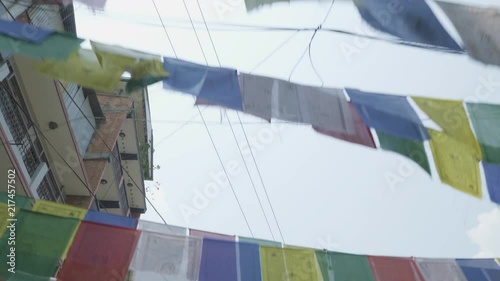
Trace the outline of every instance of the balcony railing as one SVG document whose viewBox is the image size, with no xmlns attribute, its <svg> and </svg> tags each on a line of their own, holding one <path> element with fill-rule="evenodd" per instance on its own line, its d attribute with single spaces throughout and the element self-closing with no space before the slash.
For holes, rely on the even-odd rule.
<svg viewBox="0 0 500 281">
<path fill-rule="evenodd" d="M 11 145 L 16 145 L 20 152 L 23 161 L 30 176 L 32 176 L 40 163 L 40 159 L 38 157 L 30 135 L 28 129 L 28 124 L 27 117 L 22 118 L 24 113 L 20 110 L 18 105 L 23 105 L 19 100 L 20 95 L 17 93 L 18 87 L 14 77 L 12 76 L 4 80 L 0 86 L 0 110 L 7 124 L 9 130 L 13 138 Z M 16 101 L 12 101 L 13 97 Z"/>
<path fill-rule="evenodd" d="M 126 191 L 126 189 L 124 184 L 122 181 L 122 186 L 121 184 L 119 192 L 120 196 L 120 207 L 123 215 L 126 216 L 128 215 L 129 209 L 130 208 L 128 202 Z"/>
</svg>

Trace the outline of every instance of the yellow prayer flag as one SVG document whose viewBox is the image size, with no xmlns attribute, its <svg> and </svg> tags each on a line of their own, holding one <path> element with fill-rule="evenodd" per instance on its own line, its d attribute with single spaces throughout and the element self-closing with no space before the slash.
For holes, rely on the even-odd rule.
<svg viewBox="0 0 500 281">
<path fill-rule="evenodd" d="M 482 153 L 479 144 L 472 131 L 469 120 L 463 105 L 463 101 L 416 97 L 412 97 L 412 98 L 422 111 L 428 115 L 435 123 L 441 127 L 446 134 L 454 138 L 458 141 L 470 147 L 475 153 L 478 158 L 482 160 Z"/>
<path fill-rule="evenodd" d="M 482 191 L 479 167 L 477 158 L 474 150 L 446 134 L 432 129 L 427 129 L 431 137 L 430 141 L 430 145 L 435 162 L 437 170 L 440 176 L 442 182 L 447 184 L 459 190 L 479 198 L 482 198 Z"/>
<path fill-rule="evenodd" d="M 11 218 L 9 215 L 8 205 L 3 203 L 0 203 L 0 236 L 1 238 L 4 232 L 5 232 L 8 225 L 8 223 L 7 219 Z"/>
<path fill-rule="evenodd" d="M 162 64 L 161 61 L 157 60 L 144 60 L 146 61 L 141 61 L 135 64 L 131 67 L 131 78 L 134 79 L 142 79 L 142 78 L 147 76 L 160 77 L 164 78 L 169 76 L 169 74 L 165 69 Z"/>
<path fill-rule="evenodd" d="M 75 218 L 80 220 L 84 219 L 87 213 L 87 209 L 72 206 L 54 202 L 50 201 L 41 200 L 37 200 L 33 206 L 32 211 L 60 217 Z"/>
<path fill-rule="evenodd" d="M 116 67 L 122 69 L 127 70 L 134 66 L 137 62 L 145 60 L 148 61 L 159 61 L 161 64 L 161 56 L 146 53 L 121 47 L 120 46 L 104 44 L 91 41 L 91 45 L 94 52 L 98 60 L 102 67 Z"/>
<path fill-rule="evenodd" d="M 315 254 L 315 250 L 308 250 L 289 248 L 279 248 L 267 246 L 260 246 L 262 274 L 263 276 L 263 281 L 279 281 L 283 280 L 294 281 L 308 280 L 315 281 L 322 281 L 323 279 Z"/>
<path fill-rule="evenodd" d="M 54 79 L 58 79 L 78 84 L 85 87 L 107 92 L 112 91 L 115 89 L 120 81 L 123 70 L 118 68 L 102 68 L 93 52 L 88 50 L 80 49 L 79 51 L 74 53 L 65 61 L 59 61 L 47 60 L 41 62 L 35 66 L 35 70 Z"/>
</svg>

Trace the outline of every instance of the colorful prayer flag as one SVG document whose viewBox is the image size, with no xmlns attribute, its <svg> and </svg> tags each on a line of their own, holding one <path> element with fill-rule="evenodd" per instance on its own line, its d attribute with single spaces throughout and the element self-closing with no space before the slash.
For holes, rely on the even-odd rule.
<svg viewBox="0 0 500 281">
<path fill-rule="evenodd" d="M 500 33 L 500 10 L 493 7 L 481 7 L 470 5 L 463 5 L 447 2 L 436 1 L 447 16 L 450 19 L 465 45 L 469 56 L 483 63 L 493 65 L 500 65 L 500 38 L 497 37 Z"/>
<path fill-rule="evenodd" d="M 495 203 L 500 204 L 500 165 L 496 164 L 491 164 L 484 162 L 482 162 L 484 172 L 488 191 L 489 193 L 490 200 Z"/>
<path fill-rule="evenodd" d="M 452 137 L 457 141 L 469 146 L 475 153 L 478 159 L 482 159 L 481 150 L 469 124 L 469 120 L 463 106 L 463 101 L 416 97 L 412 97 L 412 98 L 422 111 L 430 117 L 436 124 L 442 128 L 443 132 Z"/>
<path fill-rule="evenodd" d="M 448 135 L 444 133 L 430 129 L 428 129 L 430 136 L 431 134 L 430 144 L 436 167 L 442 182 L 443 182 L 461 191 L 469 194 L 478 198 L 482 198 L 482 194 L 481 181 L 477 157 L 472 149 Z"/>
<path fill-rule="evenodd" d="M 148 87 L 148 86 L 161 81 L 165 78 L 169 76 L 168 72 L 163 68 L 161 61 L 157 60 L 150 60 L 148 61 L 141 61 L 135 64 L 131 68 L 131 79 L 127 82 L 126 89 L 127 92 L 131 92 L 140 89 Z"/>
<path fill-rule="evenodd" d="M 280 248 L 265 246 L 260 246 L 260 254 L 262 273 L 262 281 L 283 281 L 287 280 L 286 267 L 285 259 L 284 248 Z"/>
<path fill-rule="evenodd" d="M 237 110 L 242 110 L 242 100 L 238 83 L 237 70 L 218 67 L 211 67 L 171 58 L 164 57 L 164 68 L 171 75 L 163 80 L 164 89 L 176 91 L 192 95 L 226 107 Z"/>
<path fill-rule="evenodd" d="M 134 229 L 136 229 L 138 221 L 136 218 L 129 217 L 96 211 L 89 210 L 86 214 L 84 219 L 85 221 L 120 227 Z"/>
<path fill-rule="evenodd" d="M 423 141 L 430 138 L 417 114 L 413 109 L 405 96 L 398 96 L 375 93 L 363 92 L 356 89 L 345 89 L 350 98 L 352 103 L 356 108 L 366 125 L 379 131 L 398 137 Z"/>
<path fill-rule="evenodd" d="M 46 60 L 41 62 L 35 66 L 35 70 L 54 79 L 58 79 L 78 84 L 85 87 L 106 92 L 110 92 L 114 90 L 120 81 L 123 70 L 116 68 L 102 68 L 92 51 L 82 49 L 75 53 L 67 60 L 63 62 Z"/>
<path fill-rule="evenodd" d="M 408 281 L 425 281 L 422 276 L 413 260 L 410 258 L 384 257 L 378 256 L 379 257 L 372 256 L 368 256 L 369 261 L 376 281 L 399 281 L 403 280 Z"/>
<path fill-rule="evenodd" d="M 119 46 L 115 45 L 110 45 L 91 41 L 91 46 L 100 64 L 104 68 L 110 67 L 113 68 L 119 68 L 124 70 L 128 70 L 135 64 L 141 61 L 159 61 L 161 64 L 161 56 L 157 55 L 149 54 L 144 52 L 133 50 Z"/>
<path fill-rule="evenodd" d="M 324 280 L 347 281 L 352 280 L 375 281 L 370 265 L 366 256 L 348 254 L 325 251 L 320 251 L 316 251 L 316 255 L 321 271 Z"/>
<path fill-rule="evenodd" d="M 395 137 L 389 134 L 384 133 L 380 131 L 377 131 L 377 134 L 381 148 L 385 150 L 394 152 L 404 156 L 412 160 L 416 163 L 430 175 L 431 174 L 428 160 L 426 152 L 423 143 L 419 141 L 415 140 L 408 139 Z"/>
<path fill-rule="evenodd" d="M 354 0 L 355 3 L 362 18 L 374 28 L 400 38 L 405 41 L 413 42 L 423 44 L 443 47 L 457 51 L 462 51 L 462 49 L 441 24 L 425 1 L 401 0 L 394 2 L 390 0 Z"/>
<path fill-rule="evenodd" d="M 289 248 L 284 249 L 286 265 L 286 270 L 288 278 L 287 280 L 294 281 L 308 280 L 311 281 L 322 281 L 321 271 L 317 262 L 314 250 L 297 249 Z"/>
<path fill-rule="evenodd" d="M 482 152 L 483 160 L 489 163 L 500 164 L 500 105 L 479 103 L 466 103 L 467 109 Z"/>
<path fill-rule="evenodd" d="M 97 281 L 124 280 L 128 270 L 140 233 L 140 231 L 82 221 L 58 277 L 59 281 L 86 281 L 90 280 Z"/>
<path fill-rule="evenodd" d="M 15 227 L 15 263 L 16 273 L 11 275 L 15 275 L 21 272 L 42 277 L 49 277 L 53 275 L 63 254 L 76 230 L 80 222 L 78 219 L 47 215 L 47 214 L 33 212 L 21 209 L 17 215 L 17 221 Z M 10 280 L 8 269 L 9 256 L 1 254 L 0 259 L 0 279 L 5 280 Z M 14 245 L 8 245 L 9 232 L 5 232 L 0 242 L 0 253 L 9 253 L 10 247 Z"/>
<path fill-rule="evenodd" d="M 69 58 L 72 53 L 79 48 L 80 44 L 85 40 L 59 33 L 53 33 L 40 43 L 38 44 L 21 40 L 15 39 L 11 37 L 3 35 L 0 35 L 0 51 L 23 55 L 28 57 L 50 59 L 59 61 L 63 61 Z"/>
<path fill-rule="evenodd" d="M 349 110 L 353 119 L 356 133 L 352 135 L 344 133 L 339 133 L 322 129 L 317 127 L 313 126 L 313 128 L 316 132 L 345 141 L 362 145 L 372 148 L 376 148 L 372 135 L 369 128 L 365 124 L 362 119 L 360 115 L 352 104 L 349 104 Z"/>
<path fill-rule="evenodd" d="M 0 19 L 0 34 L 3 35 L 9 36 L 15 39 L 32 42 L 37 44 L 45 40 L 45 39 L 56 31 L 46 29 L 29 24 L 25 24 L 17 21 L 7 20 Z"/>
<path fill-rule="evenodd" d="M 211 281 L 215 280 L 238 281 L 237 261 L 236 252 L 236 242 L 232 241 L 214 239 L 210 238 L 203 238 L 202 252 L 199 276 L 199 281 Z"/>
<path fill-rule="evenodd" d="M 415 261 L 422 275 L 426 281 L 441 281 L 445 280 L 462 281 L 467 281 L 465 277 L 457 264 L 455 260 L 449 259 L 435 259 L 415 258 Z"/>
<path fill-rule="evenodd" d="M 494 259 L 457 259 L 456 261 L 459 266 L 467 279 L 467 280 L 480 281 L 485 281 L 500 280 L 500 266 L 496 263 Z"/>
<path fill-rule="evenodd" d="M 240 281 L 261 281 L 262 279 L 261 273 L 260 254 L 260 249 L 259 244 L 244 242 L 240 240 L 238 243 L 238 267 L 239 271 Z"/>
<path fill-rule="evenodd" d="M 148 276 L 148 280 L 171 280 L 194 281 L 198 280 L 202 248 L 202 239 L 197 237 L 177 236 L 146 231 L 142 231 L 130 268 L 134 271 L 137 276 Z"/>
<path fill-rule="evenodd" d="M 9 223 L 8 219 L 12 217 L 10 215 L 12 212 L 9 212 L 9 208 L 7 204 L 1 203 L 0 204 L 0 238 L 6 230 Z M 12 207 L 11 210 L 12 211 Z"/>
</svg>

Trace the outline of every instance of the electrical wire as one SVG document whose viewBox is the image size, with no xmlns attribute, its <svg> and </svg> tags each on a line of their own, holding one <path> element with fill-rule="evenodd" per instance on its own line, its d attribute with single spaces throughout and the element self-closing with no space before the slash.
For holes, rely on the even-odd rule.
<svg viewBox="0 0 500 281">
<path fill-rule="evenodd" d="M 227 179 L 240 210 L 252 237 L 254 237 L 254 235 L 247 218 L 244 212 L 241 204 L 235 191 L 232 183 L 224 165 L 221 157 L 208 127 L 201 111 L 199 105 L 196 105 L 197 109 L 202 120 L 215 152 L 218 158 Z M 199 45 L 204 57 L 205 61 L 208 67 L 208 61 L 203 50 L 202 45 L 195 28 L 188 8 L 185 0 L 183 0 L 184 6 L 191 22 L 194 31 Z"/>
<path fill-rule="evenodd" d="M 161 24 L 163 27 L 165 33 L 170 44 L 174 54 L 177 59 L 177 55 L 171 39 L 169 35 L 165 25 L 161 17 L 155 1 L 156 0 L 152 0 L 154 7 L 157 13 L 160 20 Z"/>
</svg>

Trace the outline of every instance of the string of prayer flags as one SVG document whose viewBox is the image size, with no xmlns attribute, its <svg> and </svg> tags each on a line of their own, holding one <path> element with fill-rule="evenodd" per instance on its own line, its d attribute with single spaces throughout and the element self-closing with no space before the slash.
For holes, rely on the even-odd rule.
<svg viewBox="0 0 500 281">
<path fill-rule="evenodd" d="M 326 251 L 321 251 L 317 250 L 316 255 L 322 274 L 324 280 L 352 280 L 375 281 L 369 262 L 366 256 L 348 254 Z"/>
<path fill-rule="evenodd" d="M 187 237 L 185 232 L 183 236 L 176 236 L 153 232 L 145 230 L 141 234 L 133 260 L 130 267 L 133 271 L 138 280 L 143 280 L 160 281 L 167 280 L 194 281 L 198 280 L 202 250 L 202 239 L 197 237 Z"/>
<path fill-rule="evenodd" d="M 74 83 L 86 87 L 106 92 L 110 92 L 114 90 L 120 81 L 123 70 L 116 68 L 102 68 L 93 52 L 88 50 L 81 49 L 63 62 L 49 60 L 41 62 L 35 66 L 35 70 L 43 74 L 52 78 Z"/>
<path fill-rule="evenodd" d="M 21 209 L 17 215 L 15 245 L 15 269 L 16 273 L 11 274 L 8 270 L 10 258 L 6 255 L 0 255 L 0 279 L 7 280 L 20 272 L 47 278 L 53 275 L 66 249 L 80 222 L 78 219 L 61 217 L 40 213 L 33 212 Z M 11 245 L 8 244 L 9 232 L 5 232 L 0 241 L 0 252 L 9 254 Z"/>
<path fill-rule="evenodd" d="M 143 231 L 153 232 L 167 234 L 171 235 L 184 236 L 187 234 L 187 228 L 169 225 L 152 222 L 141 220 L 140 219 L 137 228 Z"/>
<path fill-rule="evenodd" d="M 58 280 L 63 281 L 86 281 L 90 280 L 97 281 L 124 280 L 126 275 L 139 238 L 140 232 L 134 229 L 128 229 L 82 221 L 75 236 L 73 243 L 63 264 Z"/>
<path fill-rule="evenodd" d="M 237 245 L 239 278 L 238 280 L 243 281 L 258 281 L 262 280 L 261 271 L 260 252 L 260 248 L 259 244 L 252 243 L 246 242 L 239 240 Z"/>
<path fill-rule="evenodd" d="M 465 277 L 457 264 L 455 260 L 449 259 L 436 259 L 414 258 L 415 261 L 425 281 L 441 281 L 445 280 L 462 281 L 467 281 Z"/>
<path fill-rule="evenodd" d="M 455 41 L 441 24 L 425 1 L 401 0 L 394 2 L 390 0 L 355 0 L 354 2 L 362 18 L 375 29 L 392 35 L 400 38 L 405 41 L 423 44 L 444 47 L 456 51 L 463 51 L 461 47 Z"/>
<path fill-rule="evenodd" d="M 362 119 L 362 118 L 354 106 L 350 102 L 349 106 L 349 110 L 351 114 L 354 123 L 355 129 L 355 134 L 352 135 L 344 133 L 340 133 L 326 130 L 313 126 L 313 128 L 316 132 L 332 137 L 349 142 L 354 143 L 372 148 L 376 148 L 373 138 L 369 128 L 365 124 Z"/>
<path fill-rule="evenodd" d="M 402 280 L 409 281 L 425 281 L 423 277 L 418 270 L 418 269 L 412 258 L 384 257 L 367 256 L 369 261 L 376 281 L 398 281 Z"/>
<path fill-rule="evenodd" d="M 468 112 L 482 152 L 483 160 L 489 163 L 500 164 L 500 105 L 477 103 L 466 103 L 467 110 Z"/>
<path fill-rule="evenodd" d="M 500 204 L 500 164 L 491 164 L 484 162 L 482 162 L 484 172 L 488 191 L 489 193 L 490 200 L 495 203 Z"/>
<path fill-rule="evenodd" d="M 85 216 L 84 221 L 103 224 L 132 229 L 136 229 L 137 227 L 138 220 L 134 218 L 117 215 L 109 213 L 104 213 L 102 212 L 89 210 Z"/>
<path fill-rule="evenodd" d="M 311 250 L 288 248 L 284 248 L 283 251 L 285 254 L 286 271 L 288 278 L 285 280 L 290 280 L 297 281 L 302 280 L 319 281 L 323 281 L 321 271 L 318 264 L 315 254 L 315 250 Z"/>
<path fill-rule="evenodd" d="M 478 198 L 482 198 L 482 193 L 480 173 L 477 159 L 473 150 L 469 147 L 459 142 L 445 133 L 437 131 L 432 129 L 428 129 L 431 136 L 430 145 L 438 173 L 440 177 L 441 181 L 461 191 L 469 194 Z"/>
<path fill-rule="evenodd" d="M 379 131 L 398 137 L 422 141 L 427 140 L 429 136 L 417 114 L 413 109 L 405 96 L 398 96 L 374 93 L 363 92 L 356 89 L 345 89 L 350 98 L 352 103 L 356 108 L 366 125 Z"/>
<path fill-rule="evenodd" d="M 6 20 L 0 19 L 0 34 L 9 36 L 16 39 L 20 40 L 27 41 L 38 44 L 44 40 L 56 31 L 46 29 L 32 25 L 28 25 L 21 23 L 17 21 Z"/>
<path fill-rule="evenodd" d="M 165 57 L 163 63 L 165 70 L 171 75 L 163 80 L 164 89 L 181 92 L 236 110 L 242 110 L 242 102 L 240 90 L 238 83 L 237 72 L 233 69 L 206 66 L 172 58 Z"/>
<path fill-rule="evenodd" d="M 273 86 L 276 80 L 270 77 L 258 76 L 244 73 L 240 73 L 239 78 L 240 91 L 241 91 L 244 112 L 267 120 L 271 120 L 273 116 L 272 107 L 272 96 Z"/>
<path fill-rule="evenodd" d="M 4 35 L 0 35 L 0 51 L 23 55 L 28 57 L 50 59 L 60 61 L 66 60 L 70 55 L 76 51 L 84 40 L 65 34 L 55 32 L 39 43 L 35 43 L 17 39 Z"/>
<path fill-rule="evenodd" d="M 500 280 L 500 267 L 494 260 L 490 259 L 457 259 L 456 262 L 459 266 L 467 279 L 468 280 L 481 281 L 485 281 Z"/>
<path fill-rule="evenodd" d="M 478 143 L 470 126 L 468 117 L 463 105 L 463 101 L 455 100 L 451 100 L 417 97 L 412 97 L 412 98 L 421 110 L 431 118 L 436 124 L 442 128 L 443 132 L 452 137 L 459 142 L 470 147 L 474 152 L 477 158 L 482 160 L 482 154 Z"/>
<path fill-rule="evenodd" d="M 500 32 L 500 10 L 492 7 L 476 7 L 468 5 L 462 5 L 448 2 L 436 1 L 437 3 L 451 21 L 465 45 L 469 56 L 483 63 L 493 65 L 500 65 L 500 38 L 497 37 Z"/>
<path fill-rule="evenodd" d="M 381 148 L 385 150 L 394 152 L 404 156 L 412 160 L 420 166 L 424 170 L 430 175 L 431 174 L 428 160 L 426 152 L 423 143 L 419 141 L 415 140 L 408 139 L 395 137 L 389 134 L 378 131 L 377 130 L 377 134 Z"/>
</svg>

